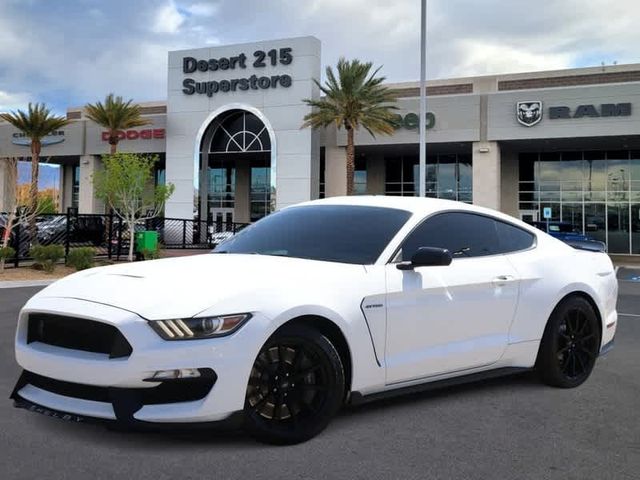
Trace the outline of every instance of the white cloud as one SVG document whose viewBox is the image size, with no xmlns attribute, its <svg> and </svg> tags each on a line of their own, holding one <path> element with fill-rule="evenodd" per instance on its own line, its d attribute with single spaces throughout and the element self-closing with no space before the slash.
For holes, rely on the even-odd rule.
<svg viewBox="0 0 640 480">
<path fill-rule="evenodd" d="M 185 10 L 192 15 L 200 17 L 209 17 L 215 15 L 218 10 L 217 4 L 213 2 L 198 2 L 185 7 Z"/>
<path fill-rule="evenodd" d="M 458 46 L 459 52 L 456 64 L 451 66 L 448 70 L 451 76 L 480 75 L 500 73 L 511 73 L 541 70 L 552 70 L 565 68 L 569 64 L 571 59 L 570 55 L 561 53 L 538 53 L 529 51 L 525 49 L 503 44 L 498 44 L 466 39 L 460 41 Z"/>
<path fill-rule="evenodd" d="M 416 80 L 419 76 L 419 42 L 420 2 L 415 0 L 136 0 L 134 10 L 131 0 L 109 0 L 108 8 L 98 0 L 70 0 L 63 2 L 33 2 L 0 0 L 0 93 L 0 107 L 25 105 L 27 101 L 44 101 L 56 103 L 62 108 L 98 99 L 111 92 L 138 100 L 163 100 L 166 95 L 166 64 L 168 51 L 201 46 L 239 43 L 301 35 L 316 35 L 322 42 L 322 65 L 334 65 L 340 56 L 372 61 L 390 81 Z M 428 35 L 428 77 L 435 78 L 570 67 L 576 65 L 597 65 L 602 61 L 639 62 L 640 31 L 634 24 L 640 16 L 640 2 L 636 0 L 545 0 L 542 5 L 526 0 L 442 0 L 429 2 Z"/>
<path fill-rule="evenodd" d="M 18 109 L 25 109 L 29 101 L 29 96 L 25 93 L 13 93 L 0 90 L 0 112 L 4 112 L 11 111 Z"/>
<path fill-rule="evenodd" d="M 173 1 L 169 1 L 157 10 L 151 29 L 154 33 L 164 33 L 173 34 L 177 33 L 184 22 L 185 18 L 178 10 L 174 2 Z"/>
</svg>

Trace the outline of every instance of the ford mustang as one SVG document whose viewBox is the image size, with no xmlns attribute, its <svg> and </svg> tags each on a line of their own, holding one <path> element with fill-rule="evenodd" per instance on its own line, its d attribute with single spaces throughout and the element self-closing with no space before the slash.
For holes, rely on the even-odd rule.
<svg viewBox="0 0 640 480">
<path fill-rule="evenodd" d="M 589 377 L 597 358 L 611 347 L 616 329 L 617 280 L 609 257 L 601 252 L 575 249 L 537 229 L 499 212 L 446 200 L 371 196 L 318 200 L 286 208 L 259 221 L 206 254 L 96 268 L 79 272 L 48 286 L 31 298 L 20 312 L 15 342 L 16 358 L 23 371 L 12 394 L 16 406 L 72 421 L 105 421 L 128 427 L 155 424 L 169 426 L 237 420 L 258 440 L 282 444 L 302 442 L 321 432 L 344 404 L 355 404 L 393 394 L 534 369 L 545 384 L 563 388 L 577 387 Z"/>
</svg>

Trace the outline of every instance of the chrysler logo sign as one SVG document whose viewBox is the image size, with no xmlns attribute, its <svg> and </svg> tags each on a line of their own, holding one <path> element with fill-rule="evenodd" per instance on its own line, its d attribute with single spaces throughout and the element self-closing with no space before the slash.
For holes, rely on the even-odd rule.
<svg viewBox="0 0 640 480">
<path fill-rule="evenodd" d="M 518 122 L 525 126 L 530 127 L 535 125 L 541 121 L 542 117 L 542 101 L 525 101 L 523 102 L 518 102 L 516 108 L 516 113 Z"/>
<path fill-rule="evenodd" d="M 41 139 L 41 145 L 44 146 L 62 143 L 65 139 L 64 135 L 64 131 L 59 130 L 53 132 L 49 135 Z M 31 146 L 31 139 L 25 134 L 21 132 L 17 132 L 12 134 L 12 143 L 16 145 L 25 146 Z"/>
</svg>

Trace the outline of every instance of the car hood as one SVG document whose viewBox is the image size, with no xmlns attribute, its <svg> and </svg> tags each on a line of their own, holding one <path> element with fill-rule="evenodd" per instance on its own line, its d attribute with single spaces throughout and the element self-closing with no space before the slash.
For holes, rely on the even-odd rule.
<svg viewBox="0 0 640 480">
<path fill-rule="evenodd" d="M 149 320 L 192 317 L 214 306 L 220 305 L 220 310 L 231 309 L 230 311 L 215 311 L 216 314 L 248 312 L 261 308 L 256 304 L 257 292 L 277 295 L 286 295 L 295 289 L 325 280 L 340 278 L 340 270 L 364 269 L 359 265 L 349 265 L 300 259 L 258 255 L 224 254 L 205 254 L 191 256 L 96 268 L 77 273 L 56 282 L 40 292 L 37 297 L 75 298 L 108 305 L 131 311 Z"/>
</svg>

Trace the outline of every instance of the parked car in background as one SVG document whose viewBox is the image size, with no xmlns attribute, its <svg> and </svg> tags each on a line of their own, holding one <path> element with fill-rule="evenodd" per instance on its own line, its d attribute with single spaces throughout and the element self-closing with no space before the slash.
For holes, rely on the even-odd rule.
<svg viewBox="0 0 640 480">
<path fill-rule="evenodd" d="M 37 237 L 39 243 L 45 245 L 66 242 L 67 232 L 69 236 L 68 242 L 76 244 L 89 244 L 93 246 L 101 246 L 105 241 L 105 233 L 106 229 L 104 220 L 102 216 L 76 216 L 57 215 L 42 217 L 37 225 Z M 67 219 L 70 219 L 69 226 L 67 230 Z"/>
<path fill-rule="evenodd" d="M 606 245 L 602 242 L 591 237 L 583 234 L 569 222 L 554 221 L 546 222 L 542 221 L 532 222 L 533 226 L 566 243 L 573 247 L 599 251 L 606 251 Z"/>
</svg>

